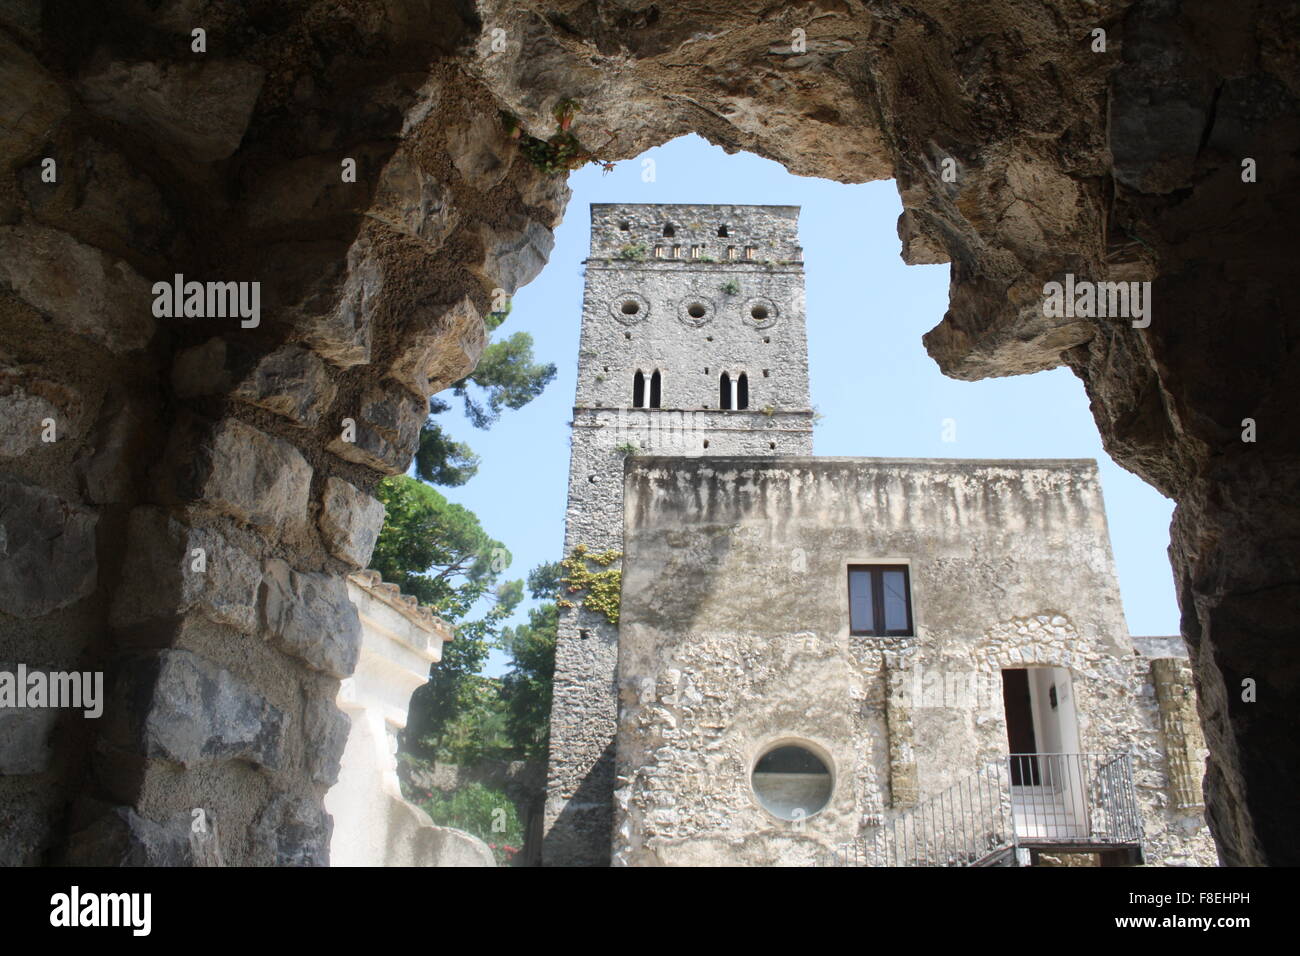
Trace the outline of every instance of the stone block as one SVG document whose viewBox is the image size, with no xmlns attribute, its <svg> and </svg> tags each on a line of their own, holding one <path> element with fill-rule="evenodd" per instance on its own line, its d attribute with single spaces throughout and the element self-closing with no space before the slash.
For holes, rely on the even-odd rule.
<svg viewBox="0 0 1300 956">
<path fill-rule="evenodd" d="M 219 666 L 186 650 L 166 650 L 130 661 L 124 667 L 114 687 L 109 735 L 120 745 L 133 748 L 147 757 L 163 759 L 187 767 L 209 765 L 228 760 L 244 760 L 269 769 L 279 768 L 286 717 L 253 688 Z"/>
<path fill-rule="evenodd" d="M 128 866 L 190 866 L 195 863 L 191 847 L 191 815 L 185 810 L 169 814 L 160 822 L 143 817 L 130 807 L 121 806 L 113 808 L 71 836 L 64 863 L 74 866 L 117 867 Z"/>
<path fill-rule="evenodd" d="M 82 102 L 94 113 L 181 149 L 193 160 L 206 163 L 228 158 L 239 147 L 263 82 L 264 69 L 249 62 L 214 59 L 209 54 L 183 63 L 127 62 L 99 53 L 77 83 Z"/>
<path fill-rule="evenodd" d="M 148 461 L 143 448 L 149 429 L 148 413 L 139 403 L 112 395 L 102 408 L 89 440 L 78 453 L 74 466 L 84 497 L 94 504 L 125 502 L 132 499 L 137 469 Z"/>
<path fill-rule="evenodd" d="M 69 111 L 69 97 L 55 78 L 49 75 L 35 58 L 5 34 L 0 34 L 0 152 L 1 162 L 11 168 L 32 159 L 49 138 L 55 127 Z"/>
<path fill-rule="evenodd" d="M 98 517 L 94 512 L 43 489 L 0 476 L 0 588 L 5 612 L 21 618 L 34 618 L 73 604 L 93 593 L 97 585 L 96 528 Z"/>
<path fill-rule="evenodd" d="M 500 228 L 483 222 L 477 229 L 483 250 L 483 259 L 477 270 L 491 286 L 502 288 L 510 295 L 537 276 L 545 265 L 554 245 L 554 237 L 550 229 L 520 213 L 513 213 Z"/>
<path fill-rule="evenodd" d="M 211 529 L 186 526 L 158 508 L 140 507 L 130 513 L 122 580 L 113 602 L 110 621 L 116 627 L 127 627 L 157 619 L 164 619 L 195 610 L 212 620 L 251 634 L 257 629 L 257 596 L 262 572 L 256 559 Z"/>
<path fill-rule="evenodd" d="M 373 387 L 362 396 L 354 415 L 350 416 L 354 423 L 354 441 L 347 441 L 342 431 L 327 447 L 335 455 L 390 475 L 403 474 L 408 467 L 418 443 L 420 428 L 428 416 L 427 402 L 396 388 Z"/>
<path fill-rule="evenodd" d="M 303 455 L 289 442 L 265 434 L 234 419 L 226 419 L 217 424 L 199 450 L 202 458 L 196 497 L 237 520 L 259 529 L 297 529 L 305 523 L 312 470 Z"/>
<path fill-rule="evenodd" d="M 52 754 L 49 741 L 60 712 L 53 708 L 23 708 L 5 707 L 0 709 L 0 776 L 38 774 L 47 771 Z M 6 666 L 0 669 L 12 671 L 12 666 Z"/>
<path fill-rule="evenodd" d="M 49 317 L 59 329 L 90 339 L 118 354 L 144 348 L 154 331 L 151 286 L 127 264 L 60 231 L 39 226 L 0 226 L 0 280 L 10 285 L 18 296 Z"/>
<path fill-rule="evenodd" d="M 307 768 L 313 781 L 332 787 L 338 780 L 341 760 L 348 741 L 351 725 L 351 719 L 338 708 L 332 700 L 313 696 L 307 702 L 304 720 L 304 737 L 306 742 Z"/>
<path fill-rule="evenodd" d="M 238 400 L 264 408 L 299 425 L 314 427 L 335 396 L 336 388 L 325 362 L 312 352 L 290 344 L 262 357 L 234 390 L 233 395 Z"/>
<path fill-rule="evenodd" d="M 481 316 L 471 300 L 467 296 L 450 305 L 423 305 L 405 311 L 400 339 L 401 348 L 390 367 L 390 376 L 422 400 L 458 381 L 473 371 L 487 342 L 487 336 Z"/>
<path fill-rule="evenodd" d="M 385 517 L 385 510 L 382 503 L 349 483 L 330 476 L 325 483 L 320 515 L 318 523 L 327 549 L 334 555 L 358 568 L 364 568 L 368 564 Z"/>
<path fill-rule="evenodd" d="M 459 223 L 459 215 L 452 203 L 449 191 L 419 165 L 405 149 L 399 149 L 391 158 L 381 174 L 368 216 L 404 234 L 439 247 Z"/>
<path fill-rule="evenodd" d="M 329 844 L 334 822 L 315 798 L 281 793 L 275 796 L 261 814 L 253 834 L 259 864 L 279 866 L 329 866 Z"/>
<path fill-rule="evenodd" d="M 361 234 L 347 251 L 346 274 L 336 301 L 330 311 L 324 314 L 312 313 L 298 323 L 297 330 L 301 338 L 314 351 L 333 364 L 344 368 L 370 362 L 374 319 L 384 288 L 384 272 L 374 245 L 367 235 Z"/>
<path fill-rule="evenodd" d="M 262 620 L 269 637 L 285 652 L 304 661 L 308 666 L 339 678 L 346 678 L 354 671 L 360 651 L 361 625 L 356 609 L 349 599 L 344 579 L 340 576 L 294 570 L 285 561 L 273 559 L 267 563 L 261 589 Z"/>
<path fill-rule="evenodd" d="M 511 164 L 518 150 L 510 139 L 498 117 L 489 112 L 474 111 L 446 130 L 446 146 L 453 164 L 466 182 L 478 190 L 486 192 L 497 186 L 509 172 Z"/>
<path fill-rule="evenodd" d="M 61 416 L 59 408 L 43 396 L 29 393 L 19 384 L 5 390 L 0 385 L 0 457 L 16 458 L 32 452 L 42 444 L 42 434 L 45 422 L 52 419 L 59 435 L 58 425 L 66 420 Z"/>
</svg>

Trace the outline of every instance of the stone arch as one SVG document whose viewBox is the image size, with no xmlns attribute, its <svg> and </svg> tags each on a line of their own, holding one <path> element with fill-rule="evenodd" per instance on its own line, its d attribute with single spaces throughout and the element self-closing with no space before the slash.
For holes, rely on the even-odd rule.
<svg viewBox="0 0 1300 956">
<path fill-rule="evenodd" d="M 340 724 L 331 700 L 355 650 L 354 612 L 329 599 L 309 625 L 307 593 L 337 597 L 345 571 L 364 565 L 377 527 L 372 485 L 408 465 L 429 396 L 472 370 L 485 341 L 481 316 L 542 269 L 569 194 L 550 157 L 521 150 L 522 135 L 552 136 L 561 99 L 581 104 L 570 131 L 602 160 L 627 159 L 686 131 L 781 162 L 794 173 L 851 182 L 895 177 L 903 204 L 898 233 L 908 263 L 952 262 L 950 307 L 924 344 L 946 374 L 966 380 L 1068 365 L 1086 384 L 1108 452 L 1178 502 L 1171 548 L 1211 752 L 1209 812 L 1226 863 L 1297 863 L 1300 844 L 1273 803 L 1300 788 L 1298 746 L 1289 734 L 1300 692 L 1277 679 L 1294 667 L 1295 458 L 1299 440 L 1287 349 L 1266 347 L 1297 321 L 1289 290 L 1296 212 L 1296 85 L 1262 49 L 1288 34 L 1276 9 L 1251 19 L 1202 8 L 1169 17 L 1144 2 L 1114 10 L 1110 36 L 1166 51 L 1167 74 L 1117 41 L 1109 53 L 1092 52 L 1090 16 L 1011 2 L 973 47 L 962 4 L 839 6 L 812 20 L 795 4 L 757 22 L 749 3 L 700 14 L 671 1 L 640 12 L 563 2 L 552 17 L 494 0 L 468 15 L 456 4 L 339 5 L 328 18 L 301 0 L 267 24 L 230 11 L 201 62 L 189 53 L 188 25 L 128 7 L 111 39 L 78 30 L 91 8 L 80 0 L 54 0 L 1 13 L 17 122 L 0 137 L 0 351 L 6 403 L 26 410 L 48 404 L 68 427 L 60 441 L 38 448 L 21 426 L 6 434 L 1 466 L 9 547 L 0 576 L 5 593 L 7 658 L 62 667 L 95 660 L 112 674 L 119 716 L 64 744 L 56 772 L 13 786 L 1 808 L 25 822 L 6 862 L 99 861 L 110 844 L 156 862 L 191 862 L 177 814 L 206 802 L 237 840 L 227 862 L 324 862 L 327 827 L 319 802 L 336 769 Z M 1064 274 L 1152 282 L 1160 316 L 1138 333 L 1126 322 L 1044 315 L 1041 288 Z M 200 282 L 263 279 L 259 324 L 169 320 L 149 314 L 150 284 L 180 274 Z M 169 692 L 192 672 L 226 682 L 261 719 L 235 740 L 220 709 L 195 701 L 203 731 L 225 749 L 192 753 L 167 738 Z M 145 771 L 151 762 L 205 773 L 205 794 L 159 786 Z M 1259 407 L 1274 440 L 1245 445 L 1235 423 Z M 35 541 L 58 540 L 89 560 L 50 568 Z M 87 772 L 107 800 L 60 813 Z M 1211 43 L 1233 44 L 1242 75 L 1221 76 Z M 121 534 L 121 566 L 101 565 L 93 541 Z M 196 547 L 220 556 L 200 579 L 181 563 Z M 718 62 L 749 76 L 739 109 Z M 1241 704 L 1233 691 L 1245 675 L 1261 681 L 1257 705 Z M 1271 174 L 1241 189 L 1242 156 Z M 78 636 L 53 653 L 42 637 L 53 626 Z M 1227 251 L 1242 261 L 1228 281 L 1211 268 Z M 807 30 L 807 50 L 791 49 L 793 29 Z M 262 636 L 254 661 L 235 651 Z M 61 171 L 42 181 L 45 158 Z"/>
</svg>

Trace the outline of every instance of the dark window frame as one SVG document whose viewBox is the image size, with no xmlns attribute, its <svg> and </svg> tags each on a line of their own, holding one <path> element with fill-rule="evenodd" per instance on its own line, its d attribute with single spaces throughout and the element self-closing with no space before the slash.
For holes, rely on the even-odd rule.
<svg viewBox="0 0 1300 956">
<path fill-rule="evenodd" d="M 905 564 L 855 564 L 847 566 L 846 577 L 850 636 L 896 637 L 910 637 L 915 635 L 915 625 L 910 580 L 910 567 Z M 907 627 L 903 629 L 885 629 L 885 609 L 883 573 L 887 571 L 901 571 L 903 575 Z M 872 596 L 872 628 L 868 630 L 855 630 L 853 626 L 853 572 L 870 572 Z"/>
</svg>

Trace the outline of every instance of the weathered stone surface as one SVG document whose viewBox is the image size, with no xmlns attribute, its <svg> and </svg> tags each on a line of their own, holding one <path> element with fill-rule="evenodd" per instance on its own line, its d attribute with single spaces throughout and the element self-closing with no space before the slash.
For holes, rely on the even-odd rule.
<svg viewBox="0 0 1300 956">
<path fill-rule="evenodd" d="M 37 617 L 78 602 L 92 593 L 97 583 L 96 528 L 98 516 L 92 511 L 41 488 L 0 476 L 0 595 L 4 595 L 2 610 L 17 617 L 28 618 Z"/>
<path fill-rule="evenodd" d="M 105 403 L 93 429 L 90 443 L 82 446 L 74 463 L 82 491 L 87 500 L 96 504 L 125 502 L 132 497 L 137 473 L 143 471 L 148 462 L 145 447 L 148 431 L 153 423 L 147 410 L 138 401 L 113 395 Z"/>
<path fill-rule="evenodd" d="M 308 743 L 307 752 L 308 768 L 313 781 L 332 787 L 338 779 L 341 759 L 347 744 L 352 721 L 333 701 L 325 699 L 312 699 L 307 703 L 304 721 L 304 735 Z"/>
<path fill-rule="evenodd" d="M 0 226 L 0 280 L 9 284 L 20 297 L 51 318 L 59 328 L 86 337 L 117 353 L 143 348 L 152 336 L 154 325 L 151 315 L 152 297 L 149 284 L 126 263 L 57 230 L 36 226 Z"/>
<path fill-rule="evenodd" d="M 191 815 L 183 810 L 170 814 L 160 823 L 142 816 L 130 807 L 115 807 L 73 835 L 63 863 L 74 866 L 189 866 L 195 863 L 191 847 Z"/>
<path fill-rule="evenodd" d="M 4 810 L 6 825 L 0 828 L 0 865 L 13 867 L 20 866 L 37 866 L 42 864 L 50 829 L 49 815 L 29 799 L 10 803 Z"/>
<path fill-rule="evenodd" d="M 468 296 L 448 306 L 430 303 L 408 311 L 405 316 L 403 346 L 390 367 L 392 377 L 422 400 L 464 377 L 472 371 L 487 342 L 485 327 L 477 309 Z"/>
<path fill-rule="evenodd" d="M 419 165 L 406 150 L 399 149 L 392 157 L 381 175 L 372 204 L 367 215 L 405 234 L 437 246 L 447 238 L 459 223 L 459 215 L 452 203 L 449 191 Z"/>
<path fill-rule="evenodd" d="M 140 170 L 119 150 L 88 136 L 81 136 L 72 144 L 65 144 L 57 151 L 57 179 L 52 183 L 46 179 L 40 156 L 19 170 L 19 185 L 35 219 L 44 225 L 73 232 L 84 240 L 107 250 L 120 251 L 126 249 L 154 254 L 162 252 L 176 235 L 176 218 L 151 175 Z"/>
<path fill-rule="evenodd" d="M 509 295 L 535 278 L 544 266 L 554 245 L 554 235 L 548 227 L 521 214 L 511 214 L 502 227 L 483 223 L 477 229 L 484 256 L 482 263 L 477 269 L 494 288 L 501 288 Z"/>
<path fill-rule="evenodd" d="M 55 79 L 49 75 L 35 58 L 6 35 L 0 35 L 0 158 L 6 167 L 20 165 L 34 156 L 45 143 L 54 128 L 69 111 L 68 95 Z"/>
<path fill-rule="evenodd" d="M 219 423 L 201 450 L 205 472 L 198 489 L 205 504 L 216 508 L 244 523 L 263 529 L 300 527 L 305 522 L 312 469 L 301 453 L 288 442 L 265 434 L 236 420 L 228 419 Z"/>
<path fill-rule="evenodd" d="M 384 520 L 385 511 L 382 503 L 349 483 L 331 476 L 326 480 L 318 523 L 327 548 L 333 554 L 358 568 L 364 568 L 368 564 Z"/>
<path fill-rule="evenodd" d="M 487 191 L 499 184 L 508 173 L 517 153 L 498 117 L 486 112 L 473 112 L 447 130 L 447 145 L 453 164 L 464 179 L 478 190 Z"/>
<path fill-rule="evenodd" d="M 348 252 L 346 277 L 335 307 L 325 315 L 312 315 L 299 323 L 303 339 L 311 348 L 334 365 L 345 368 L 370 362 L 374 315 L 384 290 L 384 274 L 373 243 L 363 233 L 352 245 Z"/>
<path fill-rule="evenodd" d="M 334 823 L 314 798 L 288 794 L 277 794 L 260 816 L 253 835 L 262 865 L 287 866 L 329 866 L 329 842 Z"/>
<path fill-rule="evenodd" d="M 28 393 L 20 386 L 13 386 L 6 390 L 0 385 L 0 457 L 16 458 L 30 452 L 41 444 L 46 421 L 51 420 L 57 424 L 60 419 L 60 410 L 51 402 L 42 396 Z"/>
<path fill-rule="evenodd" d="M 134 509 L 129 518 L 122 583 L 116 594 L 110 617 L 115 627 L 127 627 L 196 610 L 208 618 L 251 634 L 257 629 L 257 595 L 262 573 L 256 559 L 211 529 L 184 525 L 159 508 L 142 507 Z"/>
<path fill-rule="evenodd" d="M 362 397 L 354 415 L 344 415 L 354 421 L 354 441 L 346 440 L 342 431 L 328 446 L 329 451 L 340 457 L 389 474 L 401 474 L 408 468 L 417 446 L 419 430 L 427 416 L 427 403 L 404 391 L 383 387 L 370 389 Z"/>
<path fill-rule="evenodd" d="M 274 770 L 280 766 L 286 717 L 255 690 L 222 668 L 187 650 L 167 650 L 129 662 L 113 689 L 111 710 L 112 732 L 118 745 L 129 747 L 150 758 L 159 758 L 188 767 L 209 765 L 228 760 L 245 760 Z"/>
<path fill-rule="evenodd" d="M 344 579 L 334 575 L 295 571 L 283 560 L 273 559 L 267 562 L 261 589 L 262 622 L 271 639 L 286 652 L 304 661 L 311 667 L 339 678 L 348 677 L 355 668 L 360 649 L 361 629 L 356 609 L 349 600 Z"/>
<path fill-rule="evenodd" d="M 503 107 L 541 138 L 553 134 L 558 100 L 579 101 L 573 132 L 600 159 L 621 160 L 686 132 L 779 161 L 797 173 L 853 182 L 895 176 L 904 202 L 906 256 L 953 261 L 950 309 L 927 344 L 945 372 L 964 379 L 1069 364 L 1086 385 L 1108 452 L 1179 502 L 1172 550 L 1212 759 L 1206 797 L 1228 862 L 1283 863 L 1300 860 L 1284 798 L 1300 790 L 1296 741 L 1286 735 L 1300 706 L 1294 673 L 1296 450 L 1294 252 L 1297 211 L 1297 70 L 1293 3 L 1171 3 L 1161 0 L 1065 7 L 1009 0 L 972 17 L 970 5 L 946 0 L 772 6 L 743 2 L 708 9 L 667 0 L 650 7 L 557 0 L 544 11 L 496 0 L 467 5 L 422 3 L 289 5 L 269 19 L 246 5 L 224 5 L 208 68 L 185 52 L 194 4 L 123 3 L 109 62 L 30 1 L 6 0 L 4 37 L 23 48 L 2 58 L 11 122 L 0 122 L 5 158 L 24 157 L 17 188 L 0 189 L 0 222 L 54 225 L 126 258 L 143 274 L 166 276 L 201 262 L 230 275 L 266 274 L 267 329 L 276 343 L 313 339 L 324 356 L 355 369 L 377 354 L 383 367 L 355 372 L 368 388 L 402 349 L 401 312 L 413 270 L 425 270 L 445 301 L 488 293 L 498 279 L 483 267 L 487 244 L 453 232 L 437 262 L 397 257 L 372 303 L 354 287 L 351 316 L 339 312 L 342 266 L 356 223 L 332 216 L 329 235 L 284 220 L 264 240 L 233 228 L 246 209 L 224 207 L 249 181 L 296 157 L 357 152 L 361 143 L 406 151 L 453 196 L 460 224 L 505 223 L 502 212 L 521 205 L 535 221 L 554 225 L 564 184 L 517 158 L 489 193 L 471 187 L 457 168 L 446 131 Z M 130 214 L 78 206 L 76 191 L 131 206 L 136 189 L 93 187 L 60 155 L 67 189 L 32 192 L 33 165 L 48 140 L 81 157 L 87 150 L 64 141 L 92 128 L 107 142 L 133 136 L 128 166 L 148 167 L 173 223 L 200 224 L 172 237 L 166 229 L 113 229 L 100 218 Z M 1115 323 L 1045 323 L 1037 302 L 1044 283 L 1065 273 L 1153 278 L 1157 318 L 1146 331 Z M 103 262 L 55 256 L 69 285 L 88 294 L 49 296 L 68 306 L 53 328 L 100 330 L 148 311 L 83 309 Z M 48 293 L 50 264 L 40 245 L 11 238 L 0 257 L 0 273 Z M 227 103 L 215 103 L 228 38 L 269 77 L 256 102 L 234 76 Z M 239 143 L 229 169 L 196 169 L 186 150 L 223 151 Z M 73 97 L 71 123 L 48 115 L 87 79 L 98 116 Z M 133 355 L 140 382 L 165 374 L 172 356 Z M 1268 440 L 1243 445 L 1239 422 L 1255 416 Z M 1092 52 L 1089 33 L 1101 22 L 1110 33 L 1107 53 Z M 286 275 L 281 303 L 292 314 L 272 314 L 270 283 Z M 1255 705 L 1238 700 L 1245 676 L 1263 681 Z M 383 207 L 419 211 L 425 203 L 415 191 Z M 29 330 L 0 316 L 0 336 L 24 340 Z M 1258 162 L 1258 182 L 1241 181 L 1245 157 Z M 166 394 L 157 404 L 161 423 L 178 411 Z"/>
<path fill-rule="evenodd" d="M 0 707 L 0 775 L 20 775 L 42 773 L 48 768 L 52 753 L 50 737 L 59 716 L 59 710 L 51 708 L 24 708 Z M 4 665 L 0 669 L 14 673 L 13 665 Z"/>
<path fill-rule="evenodd" d="M 262 85 L 265 70 L 251 63 L 215 59 L 209 54 L 189 63 L 122 62 L 102 55 L 82 76 L 78 85 L 82 101 L 94 112 L 148 136 L 182 148 L 191 159 L 204 163 L 227 158 L 238 148 Z"/>
<path fill-rule="evenodd" d="M 323 361 L 311 351 L 295 346 L 285 346 L 262 358 L 232 392 L 235 398 L 269 410 L 297 424 L 313 428 L 334 398 L 336 389 L 329 371 Z"/>
</svg>

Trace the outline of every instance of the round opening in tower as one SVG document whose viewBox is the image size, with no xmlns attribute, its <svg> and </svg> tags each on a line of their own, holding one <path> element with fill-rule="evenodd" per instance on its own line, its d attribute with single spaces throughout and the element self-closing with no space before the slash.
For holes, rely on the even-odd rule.
<svg viewBox="0 0 1300 956">
<path fill-rule="evenodd" d="M 621 310 L 624 315 L 634 315 L 640 311 L 640 304 L 634 300 L 625 300 L 621 306 Z"/>
<path fill-rule="evenodd" d="M 690 317 L 698 319 L 704 317 L 706 313 L 706 307 L 699 303 L 693 303 L 687 307 L 687 312 Z"/>
<path fill-rule="evenodd" d="M 751 775 L 752 789 L 760 805 L 770 813 L 782 820 L 802 820 L 812 816 L 824 808 L 829 801 L 833 787 L 832 775 L 825 761 L 805 746 L 787 743 L 776 746 L 765 753 L 756 763 Z"/>
<path fill-rule="evenodd" d="M 751 310 L 751 317 L 758 321 L 762 321 L 768 318 L 769 312 L 767 308 L 761 304 L 759 305 L 755 305 Z"/>
</svg>

